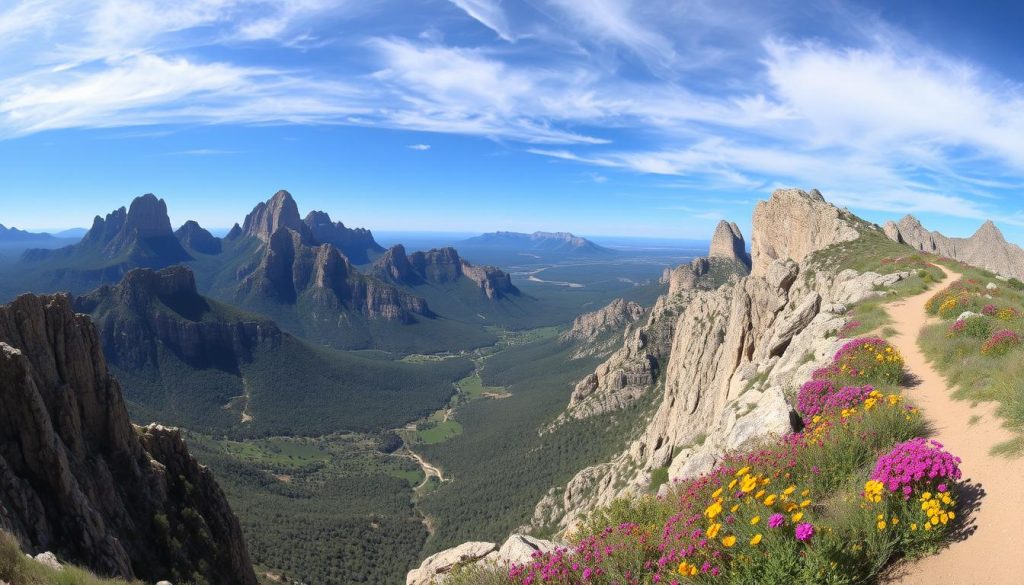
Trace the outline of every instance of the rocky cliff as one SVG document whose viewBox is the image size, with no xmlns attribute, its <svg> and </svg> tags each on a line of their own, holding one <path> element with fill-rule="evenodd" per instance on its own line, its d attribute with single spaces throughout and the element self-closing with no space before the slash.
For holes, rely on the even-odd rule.
<svg viewBox="0 0 1024 585">
<path fill-rule="evenodd" d="M 184 248 L 197 252 L 205 254 L 217 254 L 221 252 L 222 248 L 221 240 L 213 236 L 210 232 L 203 228 L 195 221 L 189 220 L 173 233 Z"/>
<path fill-rule="evenodd" d="M 0 527 L 15 535 L 26 552 L 54 551 L 60 559 L 83 565 L 103 574 L 160 581 L 256 585 L 256 581 L 237 520 L 211 473 L 191 458 L 177 430 L 154 426 L 143 428 L 131 426 L 118 382 L 108 373 L 99 337 L 88 317 L 74 314 L 67 295 L 45 296 L 24 295 L 0 309 Z"/>
<path fill-rule="evenodd" d="M 258 203 L 251 212 L 245 218 L 241 228 L 242 234 L 256 237 L 266 242 L 270 240 L 273 235 L 283 229 L 287 229 L 299 234 L 304 243 L 312 244 L 312 237 L 308 227 L 301 219 L 296 203 L 288 191 L 280 190 L 267 201 Z"/>
<path fill-rule="evenodd" d="M 928 231 L 917 218 L 907 215 L 897 222 L 890 221 L 885 224 L 884 231 L 893 240 L 907 244 L 919 250 L 951 258 L 990 270 L 1008 277 L 1024 278 L 1024 249 L 1007 241 L 1001 232 L 991 220 L 987 221 L 973 234 L 967 238 L 956 238 L 948 237 L 936 231 Z"/>
<path fill-rule="evenodd" d="M 489 299 L 494 300 L 512 296 L 517 296 L 521 293 L 511 282 L 510 276 L 496 267 L 488 266 L 476 266 L 461 258 L 457 250 L 450 247 L 415 252 L 411 254 L 406 253 L 404 246 L 396 245 L 386 251 L 371 267 L 370 273 L 384 281 L 401 286 L 416 286 L 429 283 L 436 284 L 452 283 L 464 278 L 473 283 Z"/>
<path fill-rule="evenodd" d="M 198 294 L 192 271 L 183 265 L 161 270 L 137 269 L 130 272 L 116 285 L 107 285 L 74 300 L 76 311 L 92 314 L 99 328 L 105 355 L 109 361 L 120 367 L 138 370 L 157 365 L 159 348 L 170 350 L 185 362 L 197 368 L 220 366 L 238 370 L 238 362 L 250 359 L 255 349 L 262 345 L 272 348 L 280 345 L 283 334 L 273 322 L 263 319 L 238 317 L 230 320 L 217 318 L 209 301 Z"/>
<path fill-rule="evenodd" d="M 638 303 L 618 298 L 600 309 L 578 316 L 574 321 L 572 327 L 560 335 L 560 340 L 564 342 L 574 342 L 581 348 L 573 357 L 579 357 L 603 353 L 606 343 L 602 343 L 602 338 L 612 334 L 619 334 L 608 341 L 613 342 L 620 342 L 622 333 L 629 325 L 639 320 L 644 315 L 644 308 Z"/>
<path fill-rule="evenodd" d="M 534 529 L 565 529 L 575 525 L 588 511 L 622 496 L 648 492 L 653 471 L 666 467 L 670 478 L 690 478 L 711 470 L 722 454 L 766 437 L 791 431 L 791 411 L 784 393 L 834 351 L 835 341 L 825 334 L 842 326 L 847 304 L 876 294 L 876 287 L 892 284 L 908 275 L 859 274 L 848 270 L 833 275 L 810 265 L 812 252 L 859 236 L 868 225 L 827 203 L 817 191 L 779 190 L 754 210 L 753 269 L 748 277 L 714 280 L 702 288 L 688 288 L 693 281 L 700 282 L 703 262 L 715 262 L 715 258 L 698 260 L 673 271 L 669 294 L 659 299 L 646 326 L 637 329 L 626 338 L 623 348 L 578 385 L 565 415 L 578 417 L 592 409 L 599 412 L 618 407 L 654 387 L 660 390 L 660 403 L 638 438 L 624 452 L 610 462 L 582 470 L 566 486 L 553 489 L 538 505 L 531 523 Z M 652 330 L 659 335 L 652 345 Z"/>
<path fill-rule="evenodd" d="M 370 230 L 363 228 L 348 228 L 341 221 L 333 222 L 328 214 L 322 211 L 311 211 L 303 221 L 308 227 L 313 238 L 319 244 L 331 244 L 337 248 L 355 264 L 365 264 L 370 262 L 372 258 L 385 250 L 375 240 Z"/>
</svg>

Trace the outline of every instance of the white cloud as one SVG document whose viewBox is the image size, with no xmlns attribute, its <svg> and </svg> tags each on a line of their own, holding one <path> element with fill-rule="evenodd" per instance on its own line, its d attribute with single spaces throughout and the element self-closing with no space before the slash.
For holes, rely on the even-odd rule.
<svg viewBox="0 0 1024 585">
<path fill-rule="evenodd" d="M 516 38 L 509 26 L 506 15 L 499 0 L 449 0 L 471 17 L 493 31 L 505 41 L 514 42 Z"/>
<path fill-rule="evenodd" d="M 431 145 L 425 144 L 413 144 L 408 146 L 408 148 L 413 150 L 420 151 L 426 151 L 431 149 Z"/>
</svg>

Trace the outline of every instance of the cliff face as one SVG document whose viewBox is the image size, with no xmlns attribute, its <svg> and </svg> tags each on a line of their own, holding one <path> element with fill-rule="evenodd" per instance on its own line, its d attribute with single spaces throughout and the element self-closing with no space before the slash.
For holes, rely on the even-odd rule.
<svg viewBox="0 0 1024 585">
<path fill-rule="evenodd" d="M 463 259 L 455 249 L 450 247 L 406 254 L 404 246 L 396 244 L 375 261 L 370 273 L 385 281 L 402 286 L 416 286 L 428 283 L 439 284 L 452 283 L 464 278 L 472 282 L 489 299 L 494 300 L 512 296 L 517 296 L 521 293 L 511 282 L 510 276 L 496 267 L 486 266 L 476 266 Z"/>
<path fill-rule="evenodd" d="M 791 412 L 784 393 L 834 352 L 835 339 L 826 338 L 826 332 L 840 328 L 845 321 L 846 304 L 877 294 L 873 288 L 892 284 L 908 275 L 857 274 L 851 270 L 832 275 L 815 266 L 814 278 L 800 278 L 801 272 L 810 271 L 808 254 L 834 243 L 858 237 L 865 225 L 824 201 L 820 194 L 781 189 L 755 208 L 753 267 L 749 277 L 713 280 L 695 289 L 691 284 L 705 278 L 704 262 L 737 261 L 733 258 L 701 259 L 672 271 L 670 293 L 658 300 L 646 324 L 628 332 L 622 348 L 577 385 L 565 415 L 577 418 L 620 408 L 655 388 L 660 390 L 659 404 L 637 440 L 612 461 L 582 470 L 566 486 L 553 488 L 537 507 L 531 523 L 534 529 L 564 529 L 575 525 L 586 513 L 619 497 L 648 491 L 653 470 L 667 467 L 670 478 L 688 478 L 710 471 L 724 453 L 766 437 L 791 431 Z M 655 385 L 663 371 L 663 383 Z"/>
<path fill-rule="evenodd" d="M 306 224 L 301 221 L 296 203 L 288 191 L 280 190 L 268 201 L 259 203 L 246 217 L 241 229 L 244 235 L 254 236 L 266 242 L 281 229 L 289 229 L 299 234 L 305 243 L 311 243 L 311 235 Z"/>
<path fill-rule="evenodd" d="M 208 318 L 212 310 L 207 300 L 197 293 L 193 272 L 184 266 L 177 266 L 158 271 L 139 269 L 129 272 L 116 286 L 104 286 L 74 301 L 75 310 L 86 313 L 92 313 L 97 320 L 106 357 L 117 366 L 138 370 L 158 364 L 158 346 L 163 346 L 176 354 L 184 361 L 196 367 L 220 366 L 235 370 L 238 362 L 250 359 L 257 346 L 264 344 L 274 347 L 280 345 L 283 333 L 273 322 L 254 319 L 237 319 L 230 321 Z"/>
<path fill-rule="evenodd" d="M 739 228 L 734 222 L 730 223 L 722 220 L 717 226 L 712 238 L 708 256 L 714 258 L 723 258 L 732 259 L 741 262 L 749 267 L 751 262 L 746 250 L 745 241 Z"/>
<path fill-rule="evenodd" d="M 26 552 L 54 551 L 59 557 L 102 573 L 129 578 L 252 585 L 256 583 L 238 522 L 211 474 L 191 458 L 177 431 L 157 426 L 139 428 L 131 426 L 118 383 L 108 372 L 97 333 L 87 317 L 74 313 L 67 295 L 45 296 L 24 295 L 0 309 L 0 526 L 15 535 Z"/>
<path fill-rule="evenodd" d="M 826 203 L 819 191 L 813 190 L 807 192 L 797 189 L 780 189 L 773 192 L 769 200 L 758 202 L 753 213 L 752 274 L 763 277 L 772 260 L 789 258 L 798 263 L 812 252 L 836 243 L 856 239 L 858 235 L 850 214 Z"/>
<path fill-rule="evenodd" d="M 950 238 L 936 231 L 929 231 L 913 216 L 907 215 L 898 222 L 888 221 L 884 227 L 885 233 L 893 240 L 910 245 L 916 249 L 959 260 L 973 265 L 980 266 L 1006 276 L 1024 278 L 1024 249 L 1007 241 L 1001 232 L 992 221 L 986 221 L 970 238 Z"/>
</svg>

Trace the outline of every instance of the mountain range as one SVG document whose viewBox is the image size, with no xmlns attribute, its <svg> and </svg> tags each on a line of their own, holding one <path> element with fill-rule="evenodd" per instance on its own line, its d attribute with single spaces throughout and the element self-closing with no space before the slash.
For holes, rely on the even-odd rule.
<svg viewBox="0 0 1024 585">
<path fill-rule="evenodd" d="M 918 219 L 908 214 L 897 222 L 889 221 L 884 225 L 884 231 L 890 238 L 898 242 L 907 244 L 919 250 L 951 258 L 990 270 L 1008 277 L 1024 279 L 1024 249 L 1007 241 L 996 225 L 990 220 L 983 223 L 974 234 L 967 238 L 948 237 L 937 231 L 928 231 Z"/>
<path fill-rule="evenodd" d="M 612 250 L 602 247 L 587 239 L 565 232 L 547 232 L 539 231 L 531 233 L 524 233 L 505 231 L 500 231 L 484 234 L 458 242 L 459 246 L 469 249 L 498 250 L 513 250 L 523 253 L 548 253 L 566 255 L 588 256 L 614 254 Z"/>
</svg>

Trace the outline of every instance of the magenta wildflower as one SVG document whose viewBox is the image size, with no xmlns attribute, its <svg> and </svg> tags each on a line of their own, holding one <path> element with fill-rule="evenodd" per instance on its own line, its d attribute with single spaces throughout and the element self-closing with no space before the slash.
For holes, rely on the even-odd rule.
<svg viewBox="0 0 1024 585">
<path fill-rule="evenodd" d="M 805 542 L 809 540 L 815 533 L 813 525 L 809 523 L 800 523 L 795 529 L 795 537 L 797 541 Z"/>
<path fill-rule="evenodd" d="M 769 528 L 777 528 L 781 526 L 785 523 L 785 516 L 780 513 L 775 513 L 770 516 L 768 523 Z"/>
</svg>

